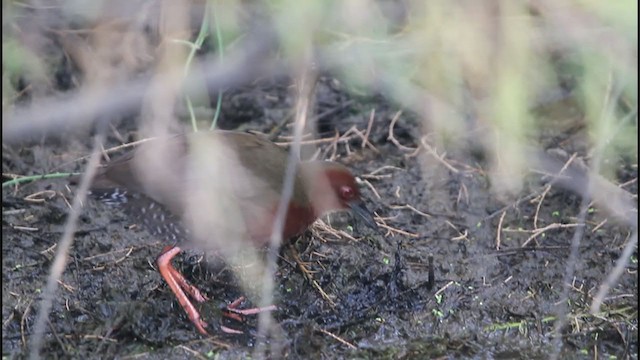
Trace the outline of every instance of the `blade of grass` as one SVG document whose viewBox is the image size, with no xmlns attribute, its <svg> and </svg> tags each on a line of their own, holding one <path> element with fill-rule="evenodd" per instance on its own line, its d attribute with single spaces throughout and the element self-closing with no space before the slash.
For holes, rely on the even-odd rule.
<svg viewBox="0 0 640 360">
<path fill-rule="evenodd" d="M 54 173 L 39 175 L 25 176 L 21 176 L 8 181 L 2 183 L 2 188 L 28 182 L 46 179 L 66 178 L 68 177 L 81 175 L 81 173 L 61 173 L 57 172 L 59 173 Z"/>
<path fill-rule="evenodd" d="M 202 46 L 204 42 L 208 35 L 209 27 L 209 21 L 208 17 L 209 9 L 209 2 L 207 2 L 205 6 L 205 10 L 197 38 L 193 43 L 188 42 L 190 46 L 190 50 L 185 64 L 184 73 L 185 79 L 189 72 L 192 63 L 196 53 Z M 194 133 L 198 131 L 197 123 L 191 100 L 189 96 L 185 94 L 185 100 L 189 111 L 190 117 L 191 122 Z"/>
<path fill-rule="evenodd" d="M 219 58 L 220 64 L 223 64 L 224 58 L 224 45 L 219 24 L 216 13 L 214 8 L 213 14 L 213 18 L 215 29 L 216 38 L 216 42 Z M 213 130 L 216 128 L 221 109 L 222 96 L 224 91 L 219 89 L 218 95 L 215 113 L 209 130 Z"/>
</svg>

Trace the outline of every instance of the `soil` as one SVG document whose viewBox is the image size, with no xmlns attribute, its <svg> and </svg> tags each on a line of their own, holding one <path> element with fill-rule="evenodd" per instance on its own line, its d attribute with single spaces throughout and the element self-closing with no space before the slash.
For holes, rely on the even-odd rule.
<svg viewBox="0 0 640 360">
<path fill-rule="evenodd" d="M 362 190 L 368 207 L 385 220 L 380 234 L 371 231 L 343 213 L 322 220 L 342 232 L 334 235 L 319 224 L 282 249 L 278 266 L 275 317 L 282 329 L 285 356 L 294 359 L 380 358 L 385 359 L 443 358 L 545 358 L 554 348 L 555 322 L 575 226 L 551 228 L 524 244 L 536 231 L 552 224 L 575 224 L 582 198 L 566 190 L 551 188 L 542 199 L 527 195 L 544 192 L 546 183 L 541 174 L 530 174 L 520 197 L 499 197 L 492 191 L 482 154 L 470 148 L 447 153 L 447 161 L 459 171 L 453 172 L 423 149 L 416 154 L 388 140 L 389 125 L 399 109 L 379 97 L 354 96 L 337 80 L 328 75 L 320 79 L 316 93 L 320 135 L 328 138 L 346 132 L 353 126 L 364 132 L 374 109 L 375 116 L 366 147 L 358 136 L 336 146 L 336 160 L 348 165 L 363 181 Z M 68 261 L 51 311 L 42 353 L 48 358 L 192 359 L 248 359 L 254 350 L 257 321 L 250 317 L 243 324 L 224 320 L 220 309 L 242 295 L 228 269 L 211 267 L 200 254 L 186 252 L 173 262 L 210 300 L 198 306 L 213 335 L 204 338 L 195 330 L 155 268 L 155 260 L 166 243 L 135 227 L 123 212 L 90 200 L 83 210 Z M 24 358 L 41 297 L 73 197 L 65 179 L 38 181 L 3 190 L 2 273 L 3 359 Z M 562 358 L 637 358 L 638 344 L 637 315 L 637 262 L 629 264 L 607 297 L 600 316 L 589 315 L 590 302 L 630 238 L 632 229 L 609 218 L 600 208 L 591 206 L 570 288 L 566 327 L 562 330 Z M 293 101 L 285 83 L 267 83 L 225 93 L 221 126 L 270 133 L 289 112 Z M 50 138 L 28 145 L 3 146 L 3 173 L 27 175 L 61 171 L 81 171 L 92 140 L 88 138 L 66 141 Z M 394 127 L 395 140 L 415 150 L 421 122 L 405 112 Z M 126 141 L 135 138 L 134 121 L 124 120 L 114 126 Z M 619 183 L 637 178 L 637 166 L 628 163 L 619 170 Z M 223 323 L 245 332 L 241 335 L 229 335 L 218 331 Z M 122 144 L 110 130 L 105 148 Z M 321 146 L 325 159 L 334 151 L 329 142 Z M 637 196 L 637 180 L 624 187 Z M 549 142 L 562 134 L 550 133 L 541 140 Z M 287 135 L 290 128 L 282 127 L 275 134 Z M 305 264 L 310 273 L 302 272 L 297 259 Z M 499 251 L 496 245 L 499 226 L 501 230 Z M 559 148 L 576 144 L 565 140 Z"/>
</svg>

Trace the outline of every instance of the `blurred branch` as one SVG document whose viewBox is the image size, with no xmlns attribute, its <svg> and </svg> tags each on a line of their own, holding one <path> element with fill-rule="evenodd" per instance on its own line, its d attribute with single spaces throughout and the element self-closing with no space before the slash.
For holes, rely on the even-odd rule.
<svg viewBox="0 0 640 360">
<path fill-rule="evenodd" d="M 59 135 L 75 126 L 89 124 L 93 121 L 107 121 L 113 118 L 127 116 L 138 112 L 149 87 L 151 76 L 147 74 L 141 78 L 113 85 L 104 96 L 96 100 L 95 93 L 80 89 L 61 96 L 51 97 L 26 106 L 18 106 L 3 114 L 3 142 L 19 142 L 38 137 L 45 133 L 52 135 Z M 189 76 L 185 80 L 185 90 L 189 91 L 193 86 L 204 79 L 210 91 L 219 91 L 226 88 L 248 84 L 260 76 L 271 76 L 278 77 L 287 74 L 287 65 L 275 61 L 268 55 L 272 51 L 275 39 L 264 32 L 244 41 L 244 46 L 238 48 L 233 52 L 228 53 L 225 62 L 221 64 L 213 59 L 206 58 L 193 66 Z M 163 74 L 158 74 L 156 81 L 163 83 Z"/>
<path fill-rule="evenodd" d="M 551 156 L 540 151 L 530 151 L 531 157 L 535 165 L 540 167 L 543 172 L 551 174 L 557 174 L 551 180 L 553 184 L 579 194 L 583 198 L 591 198 L 600 206 L 626 225 L 638 229 L 637 207 L 637 202 L 631 194 L 595 172 L 589 171 L 587 166 L 578 159 L 565 169 L 564 167 L 565 161 L 558 160 Z"/>
<path fill-rule="evenodd" d="M 626 245 L 622 254 L 618 259 L 614 268 L 609 274 L 605 280 L 600 286 L 600 288 L 593 300 L 590 310 L 593 315 L 600 313 L 600 308 L 606 297 L 609 291 L 616 283 L 622 274 L 638 245 L 638 231 L 636 229 Z"/>
<path fill-rule="evenodd" d="M 100 132 L 94 139 L 94 143 L 92 155 L 87 165 L 86 170 L 81 180 L 80 185 L 74 200 L 64 227 L 64 231 L 58 244 L 58 249 L 55 257 L 52 263 L 47 280 L 46 286 L 43 292 L 36 320 L 33 328 L 33 332 L 29 349 L 29 359 L 36 360 L 40 358 L 40 351 L 44 334 L 45 327 L 52 307 L 58 284 L 64 270 L 65 270 L 68 257 L 68 253 L 73 241 L 78 219 L 80 215 L 82 206 L 86 199 L 89 187 L 98 167 L 101 153 L 99 149 L 101 148 L 104 140 L 104 132 Z"/>
<path fill-rule="evenodd" d="M 267 265 L 262 281 L 262 288 L 260 302 L 260 306 L 266 306 L 272 303 L 274 298 L 274 275 L 277 268 L 277 260 L 280 247 L 283 241 L 282 235 L 291 198 L 292 198 L 298 169 L 298 164 L 300 157 L 303 134 L 308 122 L 309 114 L 312 110 L 313 96 L 317 81 L 317 74 L 312 64 L 311 48 L 305 48 L 301 57 L 298 67 L 299 76 L 296 83 L 297 97 L 294 122 L 294 137 L 289 152 L 282 191 L 274 221 L 273 228 L 270 238 Z M 268 358 L 268 354 L 278 356 L 282 355 L 282 345 L 280 339 L 273 339 L 267 340 L 273 329 L 273 317 L 268 311 L 259 315 L 258 337 L 259 341 L 254 353 L 257 359 Z M 265 348 L 267 344 L 271 344 L 271 351 L 266 353 Z"/>
</svg>

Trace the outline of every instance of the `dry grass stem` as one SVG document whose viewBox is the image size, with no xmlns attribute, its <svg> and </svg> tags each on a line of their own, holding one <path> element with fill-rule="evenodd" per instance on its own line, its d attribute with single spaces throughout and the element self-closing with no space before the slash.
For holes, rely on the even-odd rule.
<svg viewBox="0 0 640 360">
<path fill-rule="evenodd" d="M 406 209 L 411 211 L 421 216 L 426 218 L 430 218 L 432 216 L 429 214 L 424 212 L 417 209 L 411 205 L 410 204 L 407 204 L 403 205 L 390 205 L 389 208 L 396 210 L 404 210 Z"/>
<path fill-rule="evenodd" d="M 500 217 L 497 228 L 496 241 L 496 250 L 500 250 L 501 243 L 501 239 L 502 227 L 504 219 L 506 215 L 506 211 L 502 213 L 502 214 Z"/>
<path fill-rule="evenodd" d="M 449 282 L 439 289 L 434 293 L 434 296 L 438 296 L 439 295 L 443 292 L 449 287 L 456 283 L 453 281 L 449 281 Z"/>
<path fill-rule="evenodd" d="M 305 264 L 298 255 L 296 250 L 292 247 L 290 247 L 291 251 L 290 252 L 295 261 L 299 268 L 307 279 L 312 285 L 320 294 L 325 301 L 333 308 L 336 308 L 336 303 L 331 298 L 318 283 L 313 277 L 313 272 L 308 269 Z"/>
<path fill-rule="evenodd" d="M 378 199 L 382 199 L 382 198 L 378 192 L 372 184 L 367 180 L 361 180 L 361 182 L 367 186 L 374 194 Z"/>
<path fill-rule="evenodd" d="M 57 193 L 53 190 L 43 190 L 29 195 L 24 198 L 25 201 L 36 203 L 43 203 L 55 197 Z"/>
<path fill-rule="evenodd" d="M 441 154 L 443 155 L 438 154 L 436 150 L 428 144 L 426 140 L 427 136 L 423 136 L 420 141 L 422 145 L 427 151 L 430 154 L 437 160 L 453 173 L 459 173 L 459 170 L 454 167 L 445 160 L 445 157 L 446 153 Z"/>
<path fill-rule="evenodd" d="M 388 135 L 387 140 L 391 141 L 397 148 L 403 151 L 411 152 L 415 152 L 417 148 L 411 148 L 403 145 L 395 138 L 394 131 L 395 125 L 398 120 L 402 114 L 402 111 L 398 111 L 393 117 L 389 126 Z"/>
<path fill-rule="evenodd" d="M 364 136 L 363 142 L 361 146 L 362 149 L 364 149 L 366 144 L 373 146 L 368 140 L 371 132 L 372 127 L 375 117 L 375 109 L 374 107 L 371 111 L 369 119 L 366 130 Z"/>
<path fill-rule="evenodd" d="M 378 227 L 379 226 L 385 229 L 389 230 L 390 233 L 394 233 L 406 236 L 413 238 L 417 238 L 420 236 L 417 234 L 413 233 L 399 229 L 390 226 L 385 224 L 382 224 L 378 223 Z"/>
<path fill-rule="evenodd" d="M 317 329 L 317 331 L 318 331 L 329 336 L 333 338 L 339 342 L 347 346 L 351 349 L 356 349 L 358 348 L 354 345 L 341 338 L 334 334 L 326 330 L 322 329 Z"/>
<path fill-rule="evenodd" d="M 521 246 L 521 247 L 525 247 L 532 241 L 539 236 L 550 230 L 565 228 L 574 228 L 579 226 L 581 224 L 575 223 L 567 224 L 553 223 L 542 228 L 536 229 L 534 230 L 533 235 L 530 236 Z"/>
</svg>

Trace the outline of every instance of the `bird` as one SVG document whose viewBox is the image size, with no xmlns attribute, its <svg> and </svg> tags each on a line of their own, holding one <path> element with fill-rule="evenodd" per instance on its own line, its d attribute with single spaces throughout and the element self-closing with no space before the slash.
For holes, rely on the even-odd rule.
<svg viewBox="0 0 640 360">
<path fill-rule="evenodd" d="M 158 138 L 145 142 L 121 156 L 99 167 L 91 185 L 91 196 L 107 204 L 122 207 L 132 220 L 146 228 L 150 235 L 160 238 L 168 243 L 156 260 L 158 270 L 197 330 L 207 336 L 206 323 L 189 298 L 201 303 L 209 299 L 172 266 L 172 261 L 183 249 L 191 238 L 201 239 L 193 246 L 204 245 L 212 239 L 217 248 L 228 249 L 227 258 L 244 248 L 264 249 L 269 245 L 284 184 L 288 163 L 288 151 L 258 134 L 238 131 L 216 130 L 204 132 L 187 133 Z M 366 208 L 354 176 L 346 166 L 332 161 L 296 161 L 291 196 L 287 206 L 281 233 L 283 241 L 288 242 L 305 231 L 320 217 L 330 212 L 349 210 L 368 227 L 378 229 L 372 213 Z"/>
</svg>

